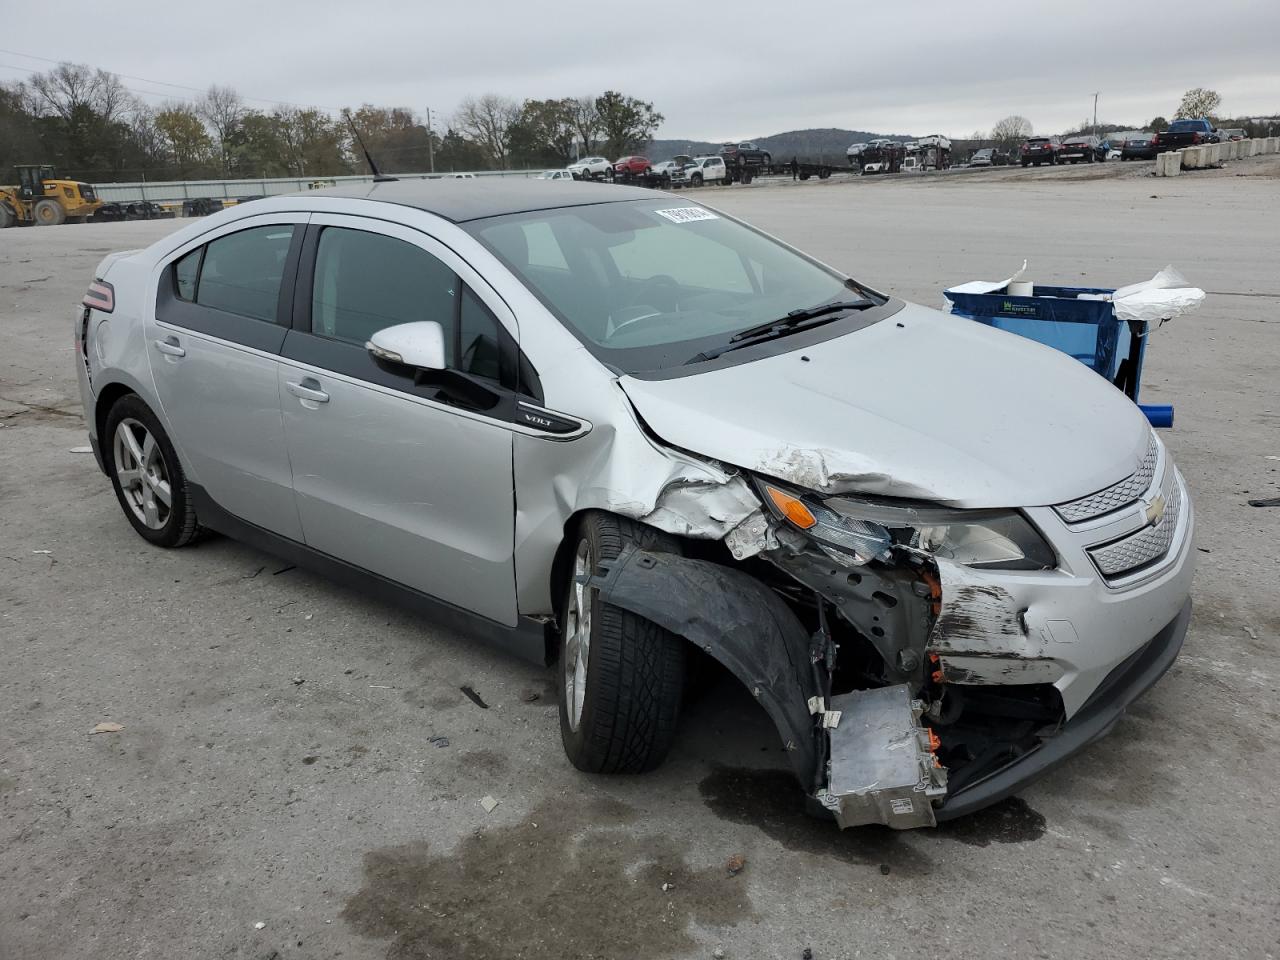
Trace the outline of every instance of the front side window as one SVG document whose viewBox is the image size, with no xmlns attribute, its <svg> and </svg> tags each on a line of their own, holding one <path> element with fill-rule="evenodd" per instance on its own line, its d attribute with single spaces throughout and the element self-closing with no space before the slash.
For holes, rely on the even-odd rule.
<svg viewBox="0 0 1280 960">
<path fill-rule="evenodd" d="M 498 320 L 447 265 L 418 246 L 396 238 L 359 230 L 328 226 L 319 234 L 312 292 L 311 330 L 317 335 L 362 346 L 379 330 L 400 324 L 428 320 L 440 323 L 444 331 L 447 367 L 497 380 L 500 374 Z"/>
<path fill-rule="evenodd" d="M 600 359 L 626 371 L 654 370 L 683 364 L 708 348 L 723 347 L 736 332 L 787 316 L 790 311 L 867 295 L 878 302 L 880 298 L 747 227 L 707 209 L 671 198 L 562 208 L 474 221 L 466 227 L 495 253 Z M 552 241 L 559 256 L 550 255 Z"/>
<path fill-rule="evenodd" d="M 319 238 L 312 295 L 312 333 L 362 345 L 377 331 L 398 324 L 434 319 L 448 330 L 455 312 L 459 282 L 453 271 L 421 248 L 401 240 L 379 234 L 341 228 L 325 228 Z"/>
<path fill-rule="evenodd" d="M 281 283 L 294 228 L 288 225 L 274 225 L 248 229 L 213 240 L 204 248 L 203 259 L 198 268 L 193 268 L 191 254 L 181 261 L 175 271 L 180 296 L 185 281 L 193 292 L 193 303 L 254 319 L 275 322 Z"/>
</svg>

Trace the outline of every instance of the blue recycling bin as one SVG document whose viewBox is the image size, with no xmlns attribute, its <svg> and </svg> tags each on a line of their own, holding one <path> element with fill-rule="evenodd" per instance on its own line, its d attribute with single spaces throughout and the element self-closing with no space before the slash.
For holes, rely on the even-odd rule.
<svg viewBox="0 0 1280 960">
<path fill-rule="evenodd" d="M 1019 335 L 1054 348 L 1075 358 L 1111 382 L 1137 403 L 1146 342 L 1147 323 L 1140 321 L 1124 321 L 1117 317 L 1110 300 L 1079 299 L 1080 294 L 1112 294 L 1112 288 L 1062 287 L 1035 285 L 1032 296 L 1012 296 L 1003 291 L 979 294 L 944 291 L 944 295 L 952 304 L 951 313 Z M 1172 426 L 1172 406 L 1141 406 L 1154 426 Z"/>
</svg>

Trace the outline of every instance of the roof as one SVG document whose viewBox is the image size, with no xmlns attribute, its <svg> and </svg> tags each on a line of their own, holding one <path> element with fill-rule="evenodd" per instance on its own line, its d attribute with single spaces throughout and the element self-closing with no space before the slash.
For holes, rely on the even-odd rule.
<svg viewBox="0 0 1280 960">
<path fill-rule="evenodd" d="M 308 192 L 308 196 L 324 196 L 378 201 L 417 208 L 457 223 L 515 213 L 659 197 L 655 191 L 600 182 L 574 181 L 570 182 L 494 176 L 471 179 L 422 179 L 356 184 Z"/>
</svg>

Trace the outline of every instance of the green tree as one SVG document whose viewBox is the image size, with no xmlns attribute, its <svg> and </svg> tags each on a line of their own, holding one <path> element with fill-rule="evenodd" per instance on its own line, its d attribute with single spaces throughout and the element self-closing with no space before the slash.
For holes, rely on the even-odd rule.
<svg viewBox="0 0 1280 960">
<path fill-rule="evenodd" d="M 1206 118 L 1213 119 L 1222 103 L 1222 97 L 1215 91 L 1204 88 L 1193 88 L 1185 93 L 1175 114 L 1175 119 L 1186 118 L 1195 119 Z"/>
<path fill-rule="evenodd" d="M 202 121 L 193 108 L 185 104 L 169 104 L 154 115 L 154 126 L 171 166 L 171 174 L 180 180 L 209 175 L 214 152 L 214 143 Z"/>
<path fill-rule="evenodd" d="M 650 140 L 664 119 L 663 115 L 655 111 L 653 104 L 613 91 L 607 91 L 595 99 L 595 104 L 599 119 L 599 127 L 603 137 L 603 149 L 612 159 L 639 149 Z"/>
<path fill-rule="evenodd" d="M 429 170 L 433 150 L 437 145 L 434 138 L 408 108 L 384 108 L 365 104 L 351 114 L 351 119 L 375 161 L 384 172 L 400 171 L 420 172 Z M 365 162 L 358 145 L 352 142 L 349 148 L 357 169 L 363 169 Z"/>
<path fill-rule="evenodd" d="M 276 109 L 272 115 L 277 139 L 283 150 L 279 159 L 290 176 L 328 176 L 349 173 L 352 168 L 346 153 L 347 135 L 341 123 L 320 110 L 308 108 L 304 109 L 290 107 Z"/>
<path fill-rule="evenodd" d="M 484 148 L 450 126 L 440 143 L 440 148 L 436 156 L 437 170 L 454 172 L 478 170 L 486 167 L 486 157 Z"/>
<path fill-rule="evenodd" d="M 1166 130 L 1169 124 L 1167 119 L 1162 116 L 1157 116 L 1150 121 L 1146 126 L 1147 130 L 1158 133 Z"/>
<path fill-rule="evenodd" d="M 526 100 L 516 120 L 511 126 L 508 137 L 512 158 L 518 163 L 536 166 L 554 165 L 563 166 L 574 160 L 574 146 L 576 138 L 575 112 L 576 102 L 572 99 L 553 100 Z"/>
</svg>

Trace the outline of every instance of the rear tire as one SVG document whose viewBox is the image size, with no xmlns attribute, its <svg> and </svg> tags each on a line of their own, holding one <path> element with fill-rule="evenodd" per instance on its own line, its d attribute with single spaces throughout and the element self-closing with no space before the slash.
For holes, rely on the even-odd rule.
<svg viewBox="0 0 1280 960">
<path fill-rule="evenodd" d="M 198 530 L 196 513 L 188 492 L 185 475 L 172 444 L 152 411 L 136 394 L 130 394 L 120 398 L 110 409 L 100 441 L 116 495 L 124 514 L 139 535 L 152 544 L 168 548 L 183 547 L 194 538 Z"/>
<path fill-rule="evenodd" d="M 629 543 L 654 552 L 679 553 L 679 543 L 660 531 L 607 513 L 594 511 L 584 515 L 577 531 L 574 558 L 565 589 L 557 683 L 562 744 L 571 763 L 579 770 L 592 773 L 643 773 L 662 764 L 674 740 L 684 683 L 686 653 L 684 640 L 648 620 L 603 602 L 596 591 L 585 589 L 576 578 L 593 573 L 601 561 L 615 559 Z"/>
</svg>

